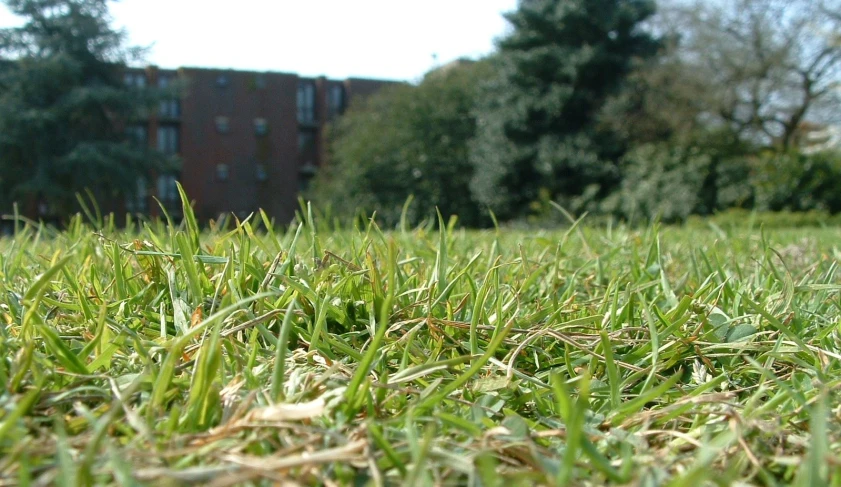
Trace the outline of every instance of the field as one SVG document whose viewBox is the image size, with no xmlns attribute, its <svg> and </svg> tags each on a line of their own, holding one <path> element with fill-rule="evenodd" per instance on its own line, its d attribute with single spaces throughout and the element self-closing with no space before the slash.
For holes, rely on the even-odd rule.
<svg viewBox="0 0 841 487">
<path fill-rule="evenodd" d="M 841 485 L 839 321 L 839 228 L 763 229 L 753 227 L 597 227 L 581 222 L 553 231 L 469 231 L 436 223 L 386 231 L 371 223 L 341 230 L 307 214 L 291 227 L 274 227 L 259 215 L 239 225 L 200 231 L 189 212 L 179 226 L 153 222 L 121 230 L 93 215 L 77 217 L 63 232 L 22 224 L 15 237 L 0 240 L 0 434 L 0 485 L 275 485 L 595 485 Z"/>
</svg>

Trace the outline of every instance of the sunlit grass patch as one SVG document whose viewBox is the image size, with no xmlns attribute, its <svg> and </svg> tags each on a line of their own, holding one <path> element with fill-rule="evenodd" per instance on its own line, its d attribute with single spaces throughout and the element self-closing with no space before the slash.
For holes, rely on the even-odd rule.
<svg viewBox="0 0 841 487">
<path fill-rule="evenodd" d="M 303 484 L 552 484 L 725 485 L 738 481 L 763 485 L 840 483 L 838 413 L 839 329 L 838 229 L 789 230 L 651 227 L 645 229 L 576 227 L 550 231 L 466 231 L 442 221 L 384 232 L 373 222 L 338 231 L 305 210 L 296 224 L 280 229 L 259 214 L 231 228 L 201 231 L 187 207 L 180 226 L 140 221 L 125 231 L 96 216 L 76 219 L 62 232 L 24 225 L 13 238 L 0 240 L 0 458 L 0 484 L 267 484 L 290 480 Z"/>
</svg>

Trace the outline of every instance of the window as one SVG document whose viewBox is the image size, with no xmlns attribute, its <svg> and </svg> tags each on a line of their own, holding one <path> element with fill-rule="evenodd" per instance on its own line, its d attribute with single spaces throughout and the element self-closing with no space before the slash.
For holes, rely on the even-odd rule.
<svg viewBox="0 0 841 487">
<path fill-rule="evenodd" d="M 316 141 L 315 132 L 311 130 L 300 130 L 298 137 L 298 143 L 299 157 L 302 165 L 314 164 L 314 162 L 316 151 Z"/>
<path fill-rule="evenodd" d="M 297 112 L 298 122 L 306 124 L 314 123 L 316 121 L 315 106 L 315 84 L 311 81 L 301 81 L 298 86 L 297 95 Z"/>
<path fill-rule="evenodd" d="M 222 116 L 218 116 L 214 119 L 215 123 L 216 129 L 218 133 L 225 134 L 229 133 L 230 129 L 230 122 L 228 117 Z"/>
<path fill-rule="evenodd" d="M 146 77 L 145 73 L 141 72 L 127 72 L 124 76 L 124 81 L 125 85 L 134 88 L 144 88 L 146 85 Z"/>
<path fill-rule="evenodd" d="M 317 172 L 317 167 L 309 163 L 307 163 L 301 167 L 299 174 L 299 191 L 303 192 L 307 191 L 310 187 L 311 183 Z"/>
<path fill-rule="evenodd" d="M 254 118 L 254 124 L 255 134 L 258 136 L 265 136 L 268 132 L 268 124 L 266 118 Z"/>
<path fill-rule="evenodd" d="M 268 180 L 268 176 L 265 165 L 263 164 L 257 164 L 256 167 L 256 177 L 257 181 L 262 182 L 263 182 Z"/>
<path fill-rule="evenodd" d="M 136 182 L 136 186 L 133 193 L 127 195 L 126 200 L 126 210 L 131 213 L 146 213 L 148 210 L 148 192 L 146 180 L 144 177 L 139 177 Z"/>
<path fill-rule="evenodd" d="M 222 181 L 227 181 L 229 177 L 229 166 L 226 164 L 217 164 L 216 169 L 216 174 L 217 180 Z"/>
<path fill-rule="evenodd" d="M 342 114 L 345 108 L 345 90 L 343 85 L 339 84 L 332 84 L 328 96 L 328 104 L 330 116 L 333 117 Z"/>
<path fill-rule="evenodd" d="M 158 116 L 165 119 L 175 119 L 180 117 L 180 101 L 176 98 L 170 98 L 161 101 L 159 105 Z M 158 87 L 165 91 L 172 86 L 172 77 L 168 75 L 160 75 L 158 79 Z"/>
<path fill-rule="evenodd" d="M 129 141 L 139 147 L 146 147 L 148 144 L 148 128 L 144 125 L 133 125 L 126 128 L 126 136 Z"/>
<path fill-rule="evenodd" d="M 176 183 L 177 179 L 176 174 L 165 174 L 158 176 L 157 183 L 157 198 L 163 203 L 165 207 L 171 207 L 178 203 L 179 199 L 179 196 Z"/>
<path fill-rule="evenodd" d="M 158 127 L 157 134 L 157 149 L 161 152 L 168 155 L 178 154 L 180 148 L 179 137 L 179 131 L 177 126 L 167 125 L 162 125 Z"/>
</svg>

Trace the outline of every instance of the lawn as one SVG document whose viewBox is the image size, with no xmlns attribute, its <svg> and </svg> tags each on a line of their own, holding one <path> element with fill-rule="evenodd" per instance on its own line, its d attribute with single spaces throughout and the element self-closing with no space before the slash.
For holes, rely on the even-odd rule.
<svg viewBox="0 0 841 487">
<path fill-rule="evenodd" d="M 555 231 L 465 230 L 432 222 L 417 228 L 382 229 L 371 223 L 341 230 L 308 215 L 289 227 L 274 226 L 259 215 L 238 225 L 200 231 L 188 211 L 180 226 L 153 221 L 121 230 L 93 215 L 79 216 L 62 232 L 21 224 L 15 237 L 0 240 L 0 421 L 0 485 L 271 485 L 280 481 L 309 485 L 732 485 L 841 485 L 839 290 L 839 228 L 783 229 L 651 226 L 640 229 L 591 226 L 585 221 Z"/>
</svg>

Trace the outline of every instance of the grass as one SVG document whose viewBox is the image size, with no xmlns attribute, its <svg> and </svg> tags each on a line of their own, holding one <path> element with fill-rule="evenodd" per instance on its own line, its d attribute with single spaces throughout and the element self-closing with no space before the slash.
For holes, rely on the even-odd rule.
<svg viewBox="0 0 841 487">
<path fill-rule="evenodd" d="M 356 229 L 336 229 L 306 213 L 290 228 L 277 228 L 259 215 L 230 229 L 200 231 L 188 208 L 179 227 L 151 221 L 120 230 L 95 216 L 75 218 L 64 232 L 23 224 L 13 238 L 0 240 L 0 432 L 0 485 L 269 485 L 280 482 L 329 485 L 735 485 L 841 485 L 840 408 L 838 229 L 762 230 L 753 228 L 591 228 L 582 223 L 558 231 L 464 231 L 443 223 L 383 232 L 373 221 Z"/>
</svg>

